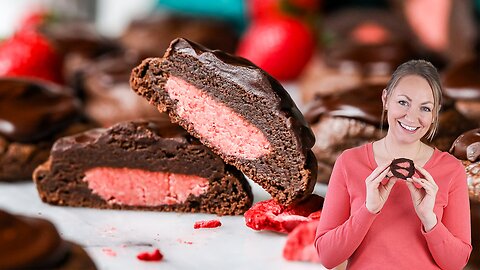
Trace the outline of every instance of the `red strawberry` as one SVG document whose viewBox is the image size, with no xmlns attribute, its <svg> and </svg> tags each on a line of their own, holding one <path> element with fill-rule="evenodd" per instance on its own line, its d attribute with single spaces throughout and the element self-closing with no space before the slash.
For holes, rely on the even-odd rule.
<svg viewBox="0 0 480 270">
<path fill-rule="evenodd" d="M 295 16 L 300 16 L 304 15 L 308 13 L 315 12 L 319 7 L 319 0 L 249 0 L 247 4 L 248 6 L 248 11 L 251 18 L 253 20 L 276 17 Z"/>
<path fill-rule="evenodd" d="M 292 18 L 284 18 L 282 19 L 269 19 L 254 21 L 247 30 L 241 40 L 236 53 L 240 56 L 246 58 L 263 69 L 278 80 L 288 80 L 295 79 L 301 72 L 313 54 L 315 46 L 314 36 L 308 27 L 300 21 Z"/>
<path fill-rule="evenodd" d="M 23 32 L 29 30 L 36 30 L 43 24 L 51 17 L 51 15 L 46 9 L 39 7 L 35 9 L 34 9 L 26 14 L 20 21 L 19 25 L 18 32 Z"/>
<path fill-rule="evenodd" d="M 61 82 L 60 69 L 60 57 L 46 38 L 42 35 L 30 29 L 25 31 L 18 32 L 12 37 L 4 41 L 0 44 L 0 76 L 14 76 L 38 78 L 59 83 Z"/>
</svg>

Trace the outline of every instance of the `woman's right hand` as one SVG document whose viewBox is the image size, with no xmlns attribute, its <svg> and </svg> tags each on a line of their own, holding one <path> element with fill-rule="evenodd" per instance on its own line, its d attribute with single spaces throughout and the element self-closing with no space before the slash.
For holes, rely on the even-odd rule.
<svg viewBox="0 0 480 270">
<path fill-rule="evenodd" d="M 366 207 L 370 212 L 375 214 L 379 212 L 383 207 L 393 187 L 397 180 L 397 178 L 393 177 L 389 178 L 386 183 L 382 183 L 382 182 L 390 171 L 390 165 L 389 163 L 377 167 L 365 180 L 366 186 Z"/>
</svg>

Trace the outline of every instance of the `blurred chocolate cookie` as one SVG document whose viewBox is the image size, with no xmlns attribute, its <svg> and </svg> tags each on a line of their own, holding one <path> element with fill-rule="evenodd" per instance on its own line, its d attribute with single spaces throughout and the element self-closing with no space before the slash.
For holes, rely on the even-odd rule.
<svg viewBox="0 0 480 270">
<path fill-rule="evenodd" d="M 211 18 L 172 14 L 164 15 L 153 15 L 149 17 L 135 20 L 130 23 L 120 38 L 120 41 L 125 48 L 139 53 L 142 59 L 149 57 L 161 57 L 165 51 L 169 46 L 170 42 L 176 38 L 181 37 L 191 40 L 211 49 L 218 49 L 230 53 L 234 52 L 238 42 L 238 36 L 233 27 L 225 22 Z"/>
<path fill-rule="evenodd" d="M 480 202 L 480 127 L 466 132 L 459 136 L 452 145 L 449 152 L 459 159 L 465 167 L 469 189 L 469 194 L 471 199 Z"/>
<path fill-rule="evenodd" d="M 412 34 L 401 19 L 388 10 L 369 8 L 367 9 L 347 9 L 336 12 L 326 17 L 322 32 L 327 41 L 324 47 L 310 62 L 300 80 L 300 86 L 302 97 L 305 102 L 311 101 L 315 95 L 328 95 L 347 91 L 352 88 L 359 87 L 364 84 L 386 84 L 394 70 L 403 62 L 418 57 L 414 48 L 410 45 Z"/>
<path fill-rule="evenodd" d="M 444 95 L 454 100 L 456 109 L 470 120 L 480 125 L 480 75 L 480 55 L 467 60 L 459 62 L 449 67 L 443 74 Z"/>
<path fill-rule="evenodd" d="M 80 101 L 74 96 L 70 90 L 51 83 L 40 81 L 6 78 L 2 78 L 0 82 L 0 181 L 30 180 L 33 170 L 47 159 L 51 146 L 56 138 L 82 131 L 93 126 L 83 119 Z"/>
<path fill-rule="evenodd" d="M 47 269 L 70 270 L 76 269 L 93 270 L 97 269 L 94 263 L 82 247 L 72 242 L 63 240 L 53 224 L 47 220 L 43 219 L 11 214 L 0 209 L 0 269 Z"/>
</svg>

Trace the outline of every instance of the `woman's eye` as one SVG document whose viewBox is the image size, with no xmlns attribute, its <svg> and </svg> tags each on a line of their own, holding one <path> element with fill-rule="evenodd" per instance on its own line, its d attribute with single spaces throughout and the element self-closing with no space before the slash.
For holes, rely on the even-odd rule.
<svg viewBox="0 0 480 270">
<path fill-rule="evenodd" d="M 407 101 L 401 100 L 397 102 L 399 103 L 399 104 L 403 106 L 408 105 Z"/>
<path fill-rule="evenodd" d="M 421 110 L 425 112 L 431 112 L 432 110 L 428 107 L 421 107 Z"/>
</svg>

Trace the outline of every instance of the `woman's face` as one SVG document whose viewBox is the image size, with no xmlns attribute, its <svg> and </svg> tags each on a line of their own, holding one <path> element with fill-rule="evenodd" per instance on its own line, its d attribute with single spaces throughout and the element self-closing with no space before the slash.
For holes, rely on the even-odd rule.
<svg viewBox="0 0 480 270">
<path fill-rule="evenodd" d="M 388 132 L 401 143 L 412 143 L 419 140 L 428 132 L 433 120 L 434 102 L 433 92 L 430 86 L 426 80 L 420 76 L 414 75 L 407 75 L 399 80 L 391 95 L 387 98 L 385 90 L 382 97 L 383 103 L 386 105 L 389 128 Z"/>
</svg>

